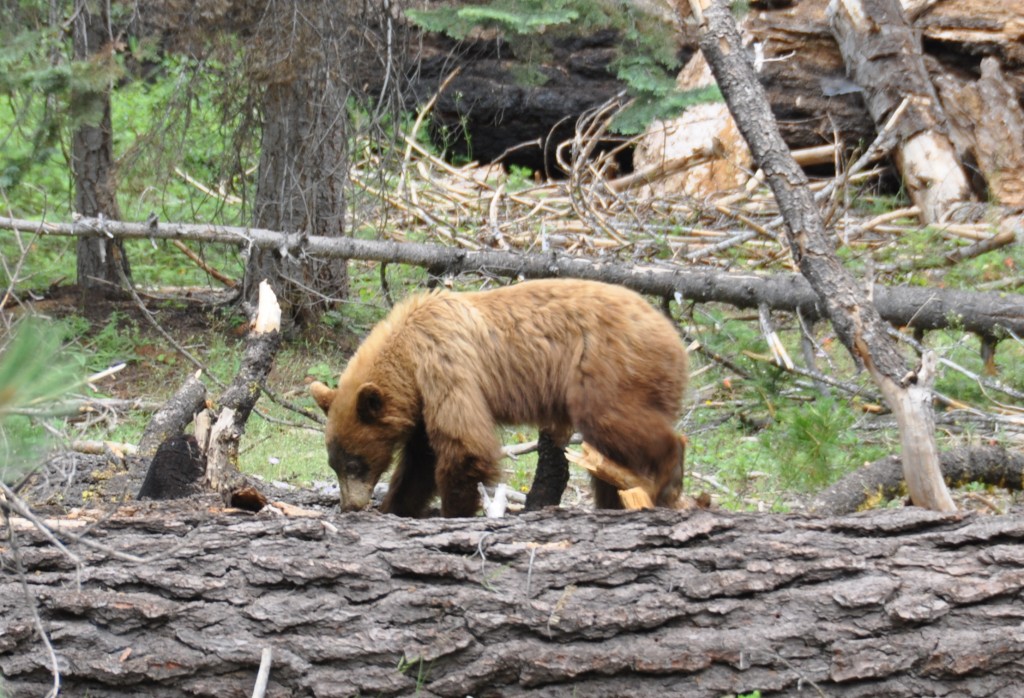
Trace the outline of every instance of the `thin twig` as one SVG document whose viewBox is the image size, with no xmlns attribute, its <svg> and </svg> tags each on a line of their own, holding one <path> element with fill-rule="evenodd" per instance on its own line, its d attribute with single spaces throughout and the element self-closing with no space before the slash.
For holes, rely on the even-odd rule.
<svg viewBox="0 0 1024 698">
<path fill-rule="evenodd" d="M 268 646 L 263 648 L 261 654 L 261 660 L 252 696 L 254 698 L 264 698 L 268 685 L 271 666 L 273 653 L 272 648 Z"/>
<path fill-rule="evenodd" d="M 211 266 L 183 242 L 179 240 L 173 240 L 172 244 L 180 250 L 202 270 L 218 281 L 230 288 L 237 288 L 238 282 Z"/>
<path fill-rule="evenodd" d="M 948 359 L 939 357 L 938 362 L 958 372 L 976 382 L 983 391 L 988 390 L 996 391 L 1018 400 L 1024 400 L 1024 392 L 1017 390 L 998 381 L 986 378 Z M 912 347 L 920 354 L 927 350 L 922 343 L 894 328 L 888 328 L 888 334 Z"/>
</svg>

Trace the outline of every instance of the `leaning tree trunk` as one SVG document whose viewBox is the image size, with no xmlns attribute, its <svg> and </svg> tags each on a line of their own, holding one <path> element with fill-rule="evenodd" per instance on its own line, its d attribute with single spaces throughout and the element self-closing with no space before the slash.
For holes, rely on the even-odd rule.
<svg viewBox="0 0 1024 698">
<path fill-rule="evenodd" d="M 319 0 L 309 3 L 272 3 L 256 32 L 260 38 L 249 57 L 249 71 L 263 87 L 262 108 L 263 128 L 253 225 L 281 231 L 331 237 L 345 233 L 345 187 L 348 164 L 348 107 L 349 87 L 346 72 L 351 66 L 345 4 Z M 245 297 L 255 304 L 260 281 L 267 280 L 277 295 L 287 320 L 310 324 L 318 318 L 331 302 L 343 299 L 347 293 L 346 260 L 320 260 L 310 257 L 292 257 L 278 249 L 254 248 L 250 252 L 245 281 Z"/>
<path fill-rule="evenodd" d="M 24 574 L 0 576 L 0 669 L 10 698 L 42 696 L 52 684 L 48 652 L 36 632 L 35 610 L 55 652 L 65 694 L 71 696 L 213 696 L 227 698 L 252 695 L 262 653 L 271 649 L 268 696 L 683 696 L 701 698 L 761 691 L 770 695 L 852 696 L 1017 695 L 1024 682 L 1024 635 L 1019 597 L 1024 585 L 1024 519 L 1018 516 L 982 518 L 901 508 L 835 519 L 659 510 L 644 512 L 542 512 L 502 519 L 408 520 L 369 512 L 313 519 L 222 512 L 206 500 L 140 504 L 96 521 L 86 512 L 58 524 L 60 537 L 82 533 L 106 549 L 73 545 L 78 567 L 24 520 L 14 519 L 15 548 L 0 519 L 0 563 Z M 117 558 L 125 553 L 146 558 L 140 562 Z"/>
<path fill-rule="evenodd" d="M 116 182 L 113 163 L 113 137 L 109 79 L 103 80 L 105 87 L 101 89 L 76 87 L 72 89 L 70 113 L 78 124 L 72 136 L 71 162 L 75 185 L 75 209 L 78 214 L 88 217 L 103 217 L 116 220 L 121 217 L 116 199 Z M 83 297 L 91 293 L 108 294 L 122 286 L 122 276 L 128 278 L 130 273 L 123 240 L 103 235 L 79 238 L 77 245 L 77 282 Z M 84 64 L 89 63 L 92 70 L 111 71 L 114 59 L 113 38 L 110 34 L 110 9 L 108 0 L 94 3 L 77 0 L 72 26 L 74 59 Z"/>
<path fill-rule="evenodd" d="M 897 142 L 894 152 L 894 159 L 910 197 L 919 208 L 925 221 L 937 222 L 956 204 L 973 199 L 970 186 L 947 130 L 947 120 L 925 67 L 920 38 L 906 18 L 898 0 L 831 0 L 828 9 L 830 24 L 851 76 L 864 90 L 868 108 L 879 128 L 888 122 L 904 100 L 908 100 L 905 110 L 894 126 Z"/>
<path fill-rule="evenodd" d="M 920 367 L 909 370 L 873 303 L 838 260 L 830 240 L 825 236 L 821 215 L 808 189 L 806 175 L 793 159 L 783 141 L 729 10 L 723 2 L 712 0 L 704 10 L 699 42 L 734 118 L 764 173 L 784 216 L 791 252 L 801 271 L 824 304 L 835 331 L 852 355 L 866 367 L 895 415 L 899 425 L 905 476 L 912 501 L 917 505 L 946 512 L 955 509 L 939 467 L 931 401 L 935 362 L 934 354 L 927 353 Z M 691 5 L 698 13 L 703 0 L 681 2 L 681 11 L 688 13 Z"/>
</svg>

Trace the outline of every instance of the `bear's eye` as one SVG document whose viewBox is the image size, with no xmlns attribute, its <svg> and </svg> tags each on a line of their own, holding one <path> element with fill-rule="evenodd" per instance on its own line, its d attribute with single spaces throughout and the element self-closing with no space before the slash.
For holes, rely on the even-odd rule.
<svg viewBox="0 0 1024 698">
<path fill-rule="evenodd" d="M 338 444 L 333 443 L 328 446 L 328 458 L 330 467 L 340 476 L 350 477 L 359 480 L 365 479 L 369 474 L 370 469 L 366 460 L 360 456 L 348 452 Z"/>
</svg>

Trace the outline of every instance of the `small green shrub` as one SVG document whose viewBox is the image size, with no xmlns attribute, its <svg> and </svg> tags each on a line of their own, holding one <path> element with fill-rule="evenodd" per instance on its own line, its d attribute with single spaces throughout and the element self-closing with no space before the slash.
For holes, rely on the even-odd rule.
<svg viewBox="0 0 1024 698">
<path fill-rule="evenodd" d="M 35 423 L 40 417 L 29 417 L 23 411 L 43 407 L 77 387 L 78 372 L 73 362 L 68 361 L 63 350 L 60 333 L 53 325 L 32 318 L 20 322 L 8 337 L 0 353 L 0 481 L 11 482 L 39 462 L 40 455 L 47 445 L 45 434 Z"/>
<path fill-rule="evenodd" d="M 779 408 L 776 416 L 777 426 L 764 432 L 761 437 L 762 445 L 777 458 L 778 471 L 782 487 L 811 491 L 826 486 L 864 462 L 882 456 L 881 449 L 865 446 L 854 428 L 856 416 L 848 404 L 830 397 L 819 397 L 811 402 Z"/>
</svg>

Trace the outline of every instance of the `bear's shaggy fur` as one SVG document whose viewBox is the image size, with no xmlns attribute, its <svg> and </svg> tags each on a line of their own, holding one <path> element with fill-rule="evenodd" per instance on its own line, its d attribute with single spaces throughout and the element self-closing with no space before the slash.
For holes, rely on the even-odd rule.
<svg viewBox="0 0 1024 698">
<path fill-rule="evenodd" d="M 682 447 L 674 428 L 687 382 L 687 354 L 673 324 L 636 293 L 618 286 L 579 280 L 537 280 L 479 293 L 431 292 L 406 299 L 375 327 L 350 361 L 335 390 L 314 382 L 310 391 L 327 415 L 326 439 L 329 462 L 339 477 L 342 509 L 351 510 L 367 507 L 374 485 L 390 465 L 396 446 L 402 453 L 382 510 L 405 516 L 421 516 L 434 493 L 439 492 L 444 516 L 473 516 L 479 508 L 478 483 L 493 484 L 499 477 L 500 444 L 495 430 L 498 424 L 537 425 L 563 447 L 575 428 L 597 451 L 635 472 L 650 477 L 657 487 L 657 505 L 672 505 L 681 493 Z M 621 507 L 615 488 L 595 479 L 595 504 L 607 508 Z"/>
</svg>

